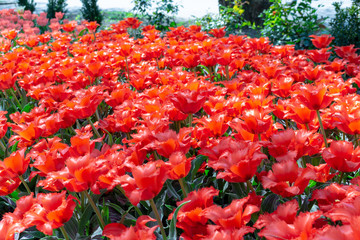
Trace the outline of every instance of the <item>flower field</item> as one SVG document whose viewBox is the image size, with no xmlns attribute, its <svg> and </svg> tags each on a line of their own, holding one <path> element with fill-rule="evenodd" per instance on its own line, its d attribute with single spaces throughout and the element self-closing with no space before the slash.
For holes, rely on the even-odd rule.
<svg viewBox="0 0 360 240">
<path fill-rule="evenodd" d="M 265 38 L 258 39 L 232 35 L 225 37 L 224 29 L 214 29 L 207 33 L 202 31 L 200 26 L 178 27 L 164 34 L 149 26 L 141 26 L 137 19 L 129 18 L 112 25 L 111 29 L 96 32 L 98 25 L 94 22 L 67 22 L 59 12 L 56 19 L 3 9 L 0 13 L 0 95 L 0 158 L 0 204 L 1 208 L 0 239 L 167 239 L 171 240 L 306 239 L 326 240 L 360 239 L 360 177 L 360 94 L 360 57 L 353 46 L 331 46 L 332 37 L 328 35 L 312 36 L 313 50 L 295 50 L 293 45 L 275 46 Z"/>
</svg>

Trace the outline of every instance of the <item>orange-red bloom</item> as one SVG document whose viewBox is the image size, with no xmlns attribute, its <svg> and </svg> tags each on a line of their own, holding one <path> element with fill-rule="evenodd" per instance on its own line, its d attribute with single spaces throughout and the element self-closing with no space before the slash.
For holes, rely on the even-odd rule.
<svg viewBox="0 0 360 240">
<path fill-rule="evenodd" d="M 5 158 L 3 162 L 2 161 L 3 166 L 14 174 L 20 176 L 23 174 L 24 174 L 28 167 L 30 161 L 31 160 L 24 157 L 24 156 L 26 149 L 27 148 L 23 148 L 11 154 L 9 157 Z"/>
<path fill-rule="evenodd" d="M 330 44 L 335 38 L 330 35 L 326 35 L 324 34 L 320 36 L 312 35 L 308 36 L 312 38 L 311 40 L 313 44 L 316 48 L 325 48 L 330 45 Z"/>
<path fill-rule="evenodd" d="M 258 167 L 262 161 L 268 157 L 260 151 L 262 145 L 257 142 L 236 141 L 228 137 L 221 140 L 215 146 L 203 149 L 199 152 L 209 157 L 208 165 L 218 171 L 217 178 L 222 178 L 229 182 L 245 182 L 253 177 L 256 172 Z"/>
<path fill-rule="evenodd" d="M 336 170 L 343 172 L 352 172 L 358 170 L 360 167 L 360 146 L 354 149 L 352 142 L 342 141 L 335 141 L 331 143 L 329 148 L 324 149 L 322 156 L 326 163 Z"/>
<path fill-rule="evenodd" d="M 277 132 L 273 134 L 271 138 L 271 142 L 268 147 L 270 155 L 274 157 L 278 162 L 289 160 L 297 160 L 305 155 L 309 155 L 310 156 L 318 153 L 321 149 L 323 143 L 323 139 L 321 135 L 313 132 L 312 131 L 300 130 L 295 131 L 289 128 L 288 130 Z"/>
<path fill-rule="evenodd" d="M 182 201 L 177 203 L 178 206 L 187 201 L 191 201 L 182 207 L 178 213 L 177 218 L 177 222 L 176 226 L 184 231 L 180 236 L 186 240 L 198 240 L 203 239 L 203 237 L 207 235 L 207 223 L 209 219 L 206 216 L 206 209 L 213 205 L 213 197 L 217 195 L 220 192 L 212 187 L 208 188 L 203 188 L 189 193 L 187 198 Z M 173 216 L 170 214 L 169 218 Z"/>
<path fill-rule="evenodd" d="M 174 93 L 170 99 L 174 106 L 182 112 L 186 114 L 192 113 L 191 114 L 198 112 L 201 109 L 203 105 L 206 100 L 206 97 L 199 92 L 197 91 L 187 90 L 183 90 L 175 93 Z"/>
<path fill-rule="evenodd" d="M 251 232 L 255 230 L 250 227 L 246 227 L 246 225 L 251 219 L 252 214 L 256 212 L 260 211 L 260 208 L 249 201 L 251 196 L 246 197 L 241 199 L 233 200 L 229 206 L 222 208 L 216 205 L 210 206 L 206 211 L 206 216 L 213 222 L 217 225 L 224 229 L 238 229 L 245 228 L 247 232 Z"/>
<path fill-rule="evenodd" d="M 292 197 L 303 193 L 308 184 L 311 179 L 315 179 L 316 177 L 315 173 L 311 169 L 307 168 L 299 168 L 296 162 L 297 161 L 290 160 L 279 163 L 275 163 L 272 167 L 272 170 L 268 172 L 264 172 L 260 174 L 260 178 L 264 188 L 270 189 L 271 191 L 284 197 Z"/>
<path fill-rule="evenodd" d="M 191 160 L 194 158 L 187 158 L 183 152 L 179 151 L 171 154 L 169 158 L 169 162 L 168 162 L 170 167 L 169 172 L 169 179 L 176 180 L 183 178 L 187 176 L 190 170 L 191 166 Z"/>
<path fill-rule="evenodd" d="M 152 199 L 159 194 L 164 184 L 168 177 L 168 170 L 169 168 L 163 161 L 159 160 L 153 162 L 149 162 L 140 166 L 137 166 L 132 169 L 133 178 L 127 175 L 123 176 L 121 184 L 130 200 L 133 205 L 137 205 L 141 200 L 148 200 Z"/>
<path fill-rule="evenodd" d="M 312 110 L 316 110 L 323 109 L 329 106 L 332 101 L 335 98 L 329 95 L 327 88 L 325 85 L 321 84 L 316 85 L 306 84 L 307 85 L 302 85 L 299 87 L 299 91 L 297 94 L 298 99 L 307 107 Z"/>
<path fill-rule="evenodd" d="M 54 229 L 58 228 L 64 225 L 68 221 L 69 221 L 73 214 L 73 212 L 76 206 L 76 198 L 70 195 L 66 198 L 66 192 L 64 191 L 60 193 L 50 193 L 46 194 L 40 193 L 36 199 L 36 203 L 32 206 L 28 212 L 24 214 L 24 222 L 29 226 L 36 226 L 37 229 L 47 235 L 52 235 Z"/>
<path fill-rule="evenodd" d="M 120 240 L 124 239 L 135 240 L 156 240 L 156 235 L 155 237 L 154 232 L 158 226 L 151 227 L 151 228 L 146 226 L 146 223 L 153 221 L 157 221 L 156 220 L 148 216 L 144 215 L 139 217 L 136 221 L 136 225 L 129 228 L 128 228 L 124 225 L 120 223 L 111 223 L 105 226 L 102 235 L 107 237 L 111 240 Z"/>
<path fill-rule="evenodd" d="M 4 137 L 7 131 L 8 127 L 7 123 L 7 119 L 5 115 L 7 114 L 7 111 L 0 111 L 0 139 Z"/>
</svg>

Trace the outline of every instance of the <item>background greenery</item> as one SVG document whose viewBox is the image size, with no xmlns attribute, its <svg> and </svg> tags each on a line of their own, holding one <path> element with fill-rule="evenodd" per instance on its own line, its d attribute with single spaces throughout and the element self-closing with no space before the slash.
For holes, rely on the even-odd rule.
<svg viewBox="0 0 360 240">
<path fill-rule="evenodd" d="M 98 0 L 81 0 L 83 4 L 80 13 L 69 13 L 65 16 L 71 20 L 78 20 L 85 19 L 89 21 L 96 21 L 101 24 L 103 24 L 101 29 L 107 28 L 111 24 L 128 17 L 136 17 L 140 19 L 144 25 L 153 25 L 159 30 L 163 32 L 168 31 L 170 27 L 174 27 L 182 25 L 187 26 L 193 24 L 201 25 L 203 30 L 208 31 L 214 28 L 220 28 L 225 26 L 227 34 L 245 34 L 251 37 L 258 37 L 263 36 L 269 38 L 273 44 L 294 44 L 297 49 L 304 49 L 313 48 L 309 36 L 315 34 L 330 34 L 335 37 L 333 44 L 339 46 L 354 44 L 356 47 L 360 47 L 360 0 L 352 0 L 352 7 L 342 8 L 341 3 L 334 3 L 336 15 L 333 19 L 320 18 L 317 14 L 317 8 L 312 7 L 313 0 L 294 0 L 285 2 L 280 0 L 254 0 L 250 1 L 240 0 L 218 0 L 219 4 L 219 14 L 208 14 L 203 17 L 190 20 L 180 19 L 176 17 L 179 11 L 180 6 L 176 0 L 132 0 L 135 6 L 130 12 L 116 11 L 101 11 L 97 4 Z M 49 0 L 47 12 L 49 18 L 54 17 L 55 12 L 67 12 L 66 5 L 66 0 Z M 17 0 L 19 5 L 24 7 L 25 10 L 34 11 L 36 6 L 34 0 Z"/>
</svg>

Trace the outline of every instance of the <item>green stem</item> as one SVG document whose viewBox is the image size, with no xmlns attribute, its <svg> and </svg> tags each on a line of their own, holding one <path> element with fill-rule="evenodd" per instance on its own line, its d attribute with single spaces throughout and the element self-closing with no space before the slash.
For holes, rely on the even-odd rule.
<svg viewBox="0 0 360 240">
<path fill-rule="evenodd" d="M 152 210 L 153 210 L 157 221 L 160 227 L 161 235 L 162 233 L 163 240 L 167 240 L 167 237 L 165 232 L 164 227 L 161 220 L 160 216 L 154 201 L 153 199 L 150 200 L 150 204 L 152 208 Z"/>
<path fill-rule="evenodd" d="M 81 198 L 80 202 L 82 211 L 84 211 L 85 207 L 85 196 L 84 191 L 80 193 Z"/>
<path fill-rule="evenodd" d="M 179 178 L 181 179 L 178 179 L 180 185 L 184 196 L 184 198 L 186 198 L 188 194 L 187 193 L 186 186 L 184 180 L 184 178 Z"/>
<path fill-rule="evenodd" d="M 77 129 L 81 129 L 82 126 L 81 125 L 78 119 L 76 119 L 76 127 Z"/>
<path fill-rule="evenodd" d="M 11 94 L 15 100 L 19 107 L 22 106 L 15 94 L 14 90 L 11 88 L 9 90 Z"/>
<path fill-rule="evenodd" d="M 298 202 L 300 210 L 302 205 L 302 200 L 301 195 L 296 196 L 298 197 Z"/>
<path fill-rule="evenodd" d="M 358 147 L 359 145 L 359 135 L 357 134 L 355 134 L 355 147 Z"/>
<path fill-rule="evenodd" d="M 12 104 L 14 107 L 16 111 L 18 108 L 14 102 L 12 101 L 8 95 L 5 90 L 3 92 L 7 100 L 8 98 L 9 100 Z"/>
<path fill-rule="evenodd" d="M 251 182 L 249 181 L 251 180 L 247 180 L 247 185 L 250 190 L 255 193 L 256 191 L 253 187 Z"/>
<path fill-rule="evenodd" d="M 69 236 L 64 227 L 65 226 L 61 226 L 60 229 L 65 239 L 66 240 L 70 240 Z"/>
<path fill-rule="evenodd" d="M 19 178 L 25 187 L 27 191 L 28 194 L 30 195 L 32 193 L 28 185 L 25 181 L 23 177 L 20 175 L 19 174 Z"/>
<path fill-rule="evenodd" d="M 4 153 L 6 153 L 6 147 L 3 142 L 1 138 L 0 145 L 0 146 Z"/>
<path fill-rule="evenodd" d="M 98 131 L 95 127 L 93 123 L 94 122 L 92 122 L 90 117 L 87 118 L 89 122 L 90 123 L 93 130 L 95 134 L 98 138 L 101 138 L 101 136 Z"/>
<path fill-rule="evenodd" d="M 127 140 L 130 140 L 131 138 L 130 132 L 126 132 L 126 136 Z"/>
<path fill-rule="evenodd" d="M 127 74 L 128 75 L 127 78 L 130 82 L 130 76 L 128 63 L 127 58 L 126 56 L 125 59 Z"/>
<path fill-rule="evenodd" d="M 190 126 L 191 128 L 193 119 L 193 115 L 191 112 L 188 117 L 189 128 Z"/>
<path fill-rule="evenodd" d="M 155 58 L 157 65 L 158 70 L 160 70 L 159 63 L 157 58 Z"/>
<path fill-rule="evenodd" d="M 125 195 L 125 190 L 119 185 L 116 186 L 116 187 L 126 198 L 129 202 L 130 202 L 130 201 L 126 194 Z M 137 206 L 133 205 L 133 206 L 138 214 L 140 216 L 142 216 L 143 215 L 141 211 Z"/>
<path fill-rule="evenodd" d="M 343 178 L 344 172 L 341 172 L 338 182 L 338 184 L 341 184 Z"/>
<path fill-rule="evenodd" d="M 160 158 L 155 149 L 153 152 L 153 153 L 155 160 L 159 160 Z"/>
<path fill-rule="evenodd" d="M 71 132 L 75 135 L 77 135 L 75 129 L 71 126 L 69 127 L 70 131 Z"/>
<path fill-rule="evenodd" d="M 320 112 L 321 111 L 317 110 L 317 114 L 320 127 L 320 129 L 324 139 L 325 147 L 328 148 L 328 145 L 326 135 L 322 122 L 320 114 Z"/>
<path fill-rule="evenodd" d="M 95 203 L 87 191 L 86 189 L 84 192 L 86 196 L 88 199 L 88 200 L 96 214 L 98 218 L 100 225 L 100 226 L 103 230 L 105 226 L 105 223 L 102 217 L 100 212 Z"/>
<path fill-rule="evenodd" d="M 16 90 L 18 93 L 23 103 L 25 103 L 25 106 L 28 102 L 28 98 L 27 100 L 26 93 L 23 91 L 21 90 L 24 90 L 19 87 L 18 86 L 16 82 L 15 81 L 14 87 L 15 85 Z"/>
<path fill-rule="evenodd" d="M 181 121 L 175 121 L 175 125 L 176 131 L 178 134 L 181 128 Z"/>
<path fill-rule="evenodd" d="M 306 168 L 306 160 L 304 155 L 301 159 L 302 159 L 302 162 L 303 168 Z"/>
<path fill-rule="evenodd" d="M 192 67 L 192 72 L 193 72 L 195 77 L 197 77 L 196 68 L 195 66 L 193 69 Z"/>
<path fill-rule="evenodd" d="M 96 120 L 99 121 L 100 121 L 100 116 L 98 110 L 99 109 L 96 109 L 95 114 Z"/>
<path fill-rule="evenodd" d="M 227 64 L 225 67 L 226 75 L 226 77 L 228 81 L 230 80 L 229 67 Z"/>
<path fill-rule="evenodd" d="M 310 131 L 309 124 L 307 122 L 305 125 L 307 130 Z"/>
</svg>

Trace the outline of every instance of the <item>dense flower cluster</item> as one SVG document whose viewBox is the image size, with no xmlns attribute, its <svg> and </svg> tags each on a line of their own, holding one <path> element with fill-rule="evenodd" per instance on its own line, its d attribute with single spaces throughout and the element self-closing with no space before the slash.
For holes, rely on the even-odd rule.
<svg viewBox="0 0 360 240">
<path fill-rule="evenodd" d="M 225 36 L 224 29 L 214 29 L 208 33 L 201 31 L 201 26 L 177 27 L 163 35 L 152 26 L 145 26 L 140 31 L 140 21 L 131 18 L 120 21 L 109 29 L 96 32 L 97 23 L 60 22 L 61 14 L 51 21 L 50 32 L 26 31 L 36 20 L 38 27 L 45 26 L 48 20 L 44 16 L 2 11 L 11 20 L 15 15 L 18 22 L 1 31 L 0 88 L 9 109 L 0 112 L 0 132 L 3 161 L 0 162 L 0 195 L 5 196 L 26 188 L 28 195 L 17 199 L 15 212 L 3 214 L 0 224 L 0 239 L 13 239 L 14 235 L 34 226 L 43 234 L 52 235 L 54 229 L 60 228 L 64 237 L 70 239 L 63 225 L 72 218 L 82 220 L 88 202 L 98 217 L 103 236 L 113 239 L 154 239 L 174 234 L 183 239 L 239 239 L 246 238 L 285 239 L 358 239 L 360 218 L 360 191 L 358 173 L 360 166 L 360 96 L 356 93 L 360 81 L 360 57 L 353 46 L 329 47 L 331 36 L 311 36 L 317 49 L 305 51 L 295 50 L 293 45 L 274 46 L 265 38 L 254 39 L 243 36 Z M 114 222 L 106 213 L 107 203 L 120 206 L 122 217 Z M 115 193 L 120 200 L 103 197 Z M 97 205 L 94 201 L 96 195 L 102 196 Z M 80 234 L 91 234 L 78 229 Z"/>
</svg>

